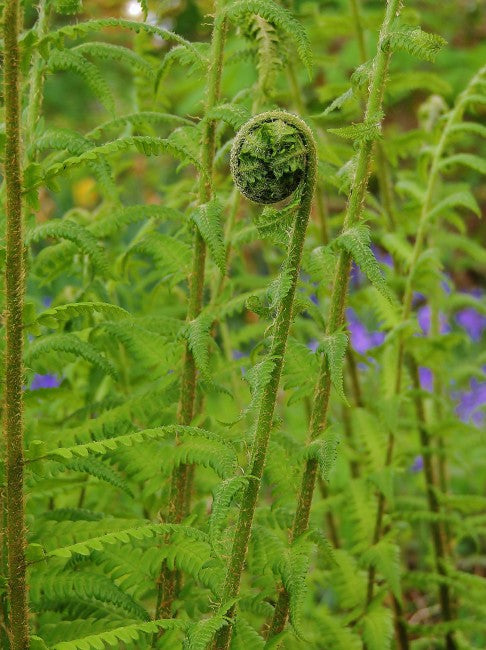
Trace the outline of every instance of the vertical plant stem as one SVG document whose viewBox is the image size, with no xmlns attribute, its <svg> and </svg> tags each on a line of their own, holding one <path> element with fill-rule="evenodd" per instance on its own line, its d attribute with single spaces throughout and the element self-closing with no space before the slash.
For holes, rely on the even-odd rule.
<svg viewBox="0 0 486 650">
<path fill-rule="evenodd" d="M 210 63 L 205 111 L 208 113 L 219 101 L 222 75 L 226 22 L 218 14 L 219 2 L 215 2 L 216 15 L 212 35 Z M 189 280 L 189 302 L 187 314 L 187 321 L 195 320 L 202 308 L 205 270 L 206 245 L 198 229 L 195 228 L 194 236 L 192 268 Z M 167 520 L 171 523 L 179 523 L 187 514 L 190 504 L 193 476 L 193 468 L 183 464 L 174 470 L 171 482 Z M 189 425 L 194 417 L 197 379 L 197 372 L 194 357 L 187 342 L 184 353 L 181 385 L 177 416 L 178 424 Z M 199 177 L 199 204 L 207 203 L 212 197 L 212 179 L 215 148 L 215 120 L 205 120 L 201 145 L 201 160 L 202 172 Z M 177 571 L 170 571 L 164 561 L 159 578 L 155 618 L 170 617 L 177 584 Z"/>
<path fill-rule="evenodd" d="M 224 584 L 222 599 L 223 604 L 233 601 L 238 595 L 245 560 L 264 467 L 287 340 L 291 322 L 294 298 L 300 267 L 303 248 L 315 184 L 317 164 L 315 142 L 310 129 L 299 119 L 289 114 L 277 112 L 265 113 L 252 119 L 253 124 L 263 118 L 267 121 L 273 115 L 275 119 L 280 118 L 296 128 L 304 140 L 307 156 L 304 184 L 300 205 L 293 229 L 290 246 L 287 257 L 287 266 L 289 270 L 290 288 L 280 303 L 273 327 L 273 334 L 269 357 L 274 362 L 269 380 L 264 389 L 258 415 L 250 462 L 247 473 L 248 481 L 243 495 Z M 229 624 L 223 627 L 217 632 L 213 646 L 213 650 L 227 650 L 230 644 L 235 610 L 235 606 L 231 605 L 227 613 Z"/>
<path fill-rule="evenodd" d="M 3 18 L 4 60 L 5 140 L 6 225 L 6 262 L 5 267 L 6 313 L 5 321 L 6 337 L 4 407 L 4 420 L 3 424 L 6 448 L 6 501 L 7 521 L 8 589 L 10 609 L 10 631 L 13 650 L 24 650 L 29 647 L 29 632 L 27 596 L 25 546 L 24 460 L 23 441 L 23 311 L 25 284 L 22 199 L 21 146 L 20 119 L 21 112 L 20 85 L 19 36 L 21 17 L 19 0 L 6 0 Z"/>
<path fill-rule="evenodd" d="M 381 27 L 377 51 L 372 68 L 369 94 L 364 119 L 378 114 L 381 109 L 387 71 L 390 55 L 382 46 L 389 33 L 390 27 L 397 13 L 400 4 L 399 0 L 388 0 L 384 19 Z M 359 148 L 356 168 L 343 226 L 343 231 L 355 225 L 361 217 L 369 175 L 372 152 L 372 142 L 364 141 Z M 349 252 L 341 251 L 339 255 L 335 270 L 329 315 L 327 320 L 326 335 L 331 336 L 340 330 L 344 322 L 344 310 L 351 264 Z M 309 430 L 309 440 L 313 441 L 326 429 L 331 385 L 326 356 L 323 356 L 313 398 L 313 410 L 311 416 Z M 306 462 L 301 485 L 291 535 L 291 543 L 307 530 L 317 473 L 317 460 L 310 459 Z M 284 629 L 289 611 L 289 596 L 284 590 L 279 595 L 269 633 L 270 638 L 278 634 Z"/>
</svg>

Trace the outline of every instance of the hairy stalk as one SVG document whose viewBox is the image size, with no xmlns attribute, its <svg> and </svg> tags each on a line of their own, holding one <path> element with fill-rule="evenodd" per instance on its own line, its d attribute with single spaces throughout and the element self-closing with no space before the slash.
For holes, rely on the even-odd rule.
<svg viewBox="0 0 486 650">
<path fill-rule="evenodd" d="M 382 48 L 399 7 L 399 0 L 389 0 L 380 32 L 378 46 L 371 74 L 370 86 L 365 115 L 365 119 L 376 116 L 381 110 L 386 77 L 390 54 Z M 365 141 L 360 144 L 356 168 L 343 226 L 343 231 L 355 225 L 362 215 L 365 194 L 368 182 L 372 152 L 372 141 Z M 330 307 L 326 329 L 326 336 L 332 336 L 342 328 L 344 321 L 344 309 L 347 292 L 351 262 L 350 253 L 341 251 L 336 265 Z M 326 356 L 323 356 L 314 392 L 313 405 L 309 428 L 309 438 L 311 442 L 326 429 L 331 385 Z M 317 473 L 317 461 L 309 458 L 304 471 L 290 538 L 292 542 L 307 530 Z M 269 633 L 269 637 L 277 636 L 284 628 L 289 614 L 289 594 L 285 591 L 280 591 Z"/>
<path fill-rule="evenodd" d="M 4 59 L 5 143 L 5 170 L 6 198 L 5 209 L 7 222 L 6 233 L 6 255 L 5 274 L 6 304 L 5 327 L 6 332 L 4 414 L 3 424 L 6 448 L 5 462 L 6 468 L 6 488 L 8 580 L 8 589 L 10 608 L 10 629 L 12 650 L 24 650 L 29 647 L 29 631 L 27 597 L 25 545 L 24 461 L 23 438 L 23 313 L 25 280 L 23 229 L 20 114 L 21 116 L 19 32 L 21 23 L 20 4 L 18 0 L 6 0 L 3 19 Z"/>
<path fill-rule="evenodd" d="M 249 466 L 247 473 L 248 481 L 243 495 L 224 584 L 222 598 L 223 603 L 233 602 L 238 595 L 246 555 L 265 462 L 285 350 L 292 317 L 294 297 L 315 184 L 317 163 L 315 142 L 312 133 L 305 123 L 293 115 L 278 110 L 256 116 L 245 125 L 236 138 L 233 153 L 233 173 L 238 164 L 239 148 L 248 134 L 252 134 L 263 124 L 281 121 L 293 127 L 304 145 L 305 153 L 305 168 L 303 172 L 303 185 L 299 208 L 294 225 L 286 263 L 289 275 L 290 287 L 280 301 L 273 326 L 273 336 L 268 358 L 274 363 L 270 377 L 263 391 L 256 426 Z M 213 650 L 228 650 L 231 638 L 235 607 L 233 603 L 226 612 L 230 622 L 217 632 L 213 646 Z"/>
<path fill-rule="evenodd" d="M 417 232 L 404 291 L 401 322 L 405 323 L 411 315 L 413 294 L 413 281 L 420 256 L 424 248 L 429 220 L 429 216 L 434 198 L 434 194 L 440 171 L 440 162 L 453 126 L 462 119 L 466 98 L 469 91 L 480 79 L 485 74 L 486 68 L 482 68 L 473 78 L 467 88 L 459 97 L 454 107 L 449 113 L 438 142 L 434 150 L 428 174 L 428 180 L 422 204 Z M 398 342 L 397 360 L 395 374 L 395 396 L 400 394 L 405 354 L 405 340 L 402 334 Z M 380 492 L 374 534 L 374 543 L 378 542 L 382 534 L 382 528 L 385 505 L 385 496 Z M 392 465 L 395 437 L 391 430 L 388 435 L 386 459 L 386 466 Z M 375 570 L 371 566 L 368 576 L 368 603 L 372 600 L 375 574 Z M 457 646 L 452 635 L 448 634 L 446 638 L 447 650 L 455 650 Z M 449 610 L 447 606 L 441 610 L 445 621 L 451 619 L 445 618 Z M 447 604 L 441 602 L 441 606 Z"/>
<path fill-rule="evenodd" d="M 215 3 L 216 12 L 211 45 L 211 53 L 205 111 L 207 113 L 219 102 L 221 83 L 226 25 L 225 20 L 218 15 L 219 1 Z M 169 523 L 179 523 L 188 513 L 194 471 L 192 467 L 183 464 L 175 469 L 172 476 L 167 519 Z M 194 320 L 200 312 L 202 307 L 205 269 L 206 245 L 198 229 L 195 227 L 192 267 L 189 283 L 189 302 L 186 321 Z M 187 342 L 184 353 L 181 385 L 177 416 L 178 423 L 182 425 L 190 425 L 194 416 L 197 379 L 197 371 L 194 357 Z M 215 149 L 215 120 L 205 120 L 201 145 L 201 163 L 203 172 L 199 175 L 199 203 L 204 204 L 212 198 L 212 186 L 213 164 Z M 177 584 L 177 571 L 171 571 L 164 562 L 159 576 L 157 601 L 155 618 L 170 617 Z"/>
</svg>

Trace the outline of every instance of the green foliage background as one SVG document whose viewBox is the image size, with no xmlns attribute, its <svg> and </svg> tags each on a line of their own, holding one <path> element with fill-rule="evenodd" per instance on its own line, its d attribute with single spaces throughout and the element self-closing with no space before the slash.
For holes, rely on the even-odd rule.
<svg viewBox="0 0 486 650">
<path fill-rule="evenodd" d="M 247 470 L 256 415 L 272 368 L 268 352 L 273 320 L 288 291 L 286 257 L 299 197 L 264 209 L 237 194 L 228 166 L 234 132 L 253 114 L 281 107 L 299 115 L 312 127 L 318 146 L 319 173 L 258 507 L 255 514 L 231 646 L 232 650 L 266 648 L 348 650 L 484 648 L 486 644 L 486 559 L 485 334 L 485 205 L 486 8 L 482 0 L 407 1 L 388 46 L 392 53 L 381 114 L 363 122 L 370 71 L 385 6 L 384 2 L 343 0 L 221 3 L 234 8 L 227 27 L 220 102 L 204 115 L 214 3 L 189 0 L 135 2 L 57 0 L 49 3 L 49 26 L 39 35 L 35 2 L 25 1 L 22 47 L 25 214 L 28 276 L 25 311 L 25 438 L 31 648 L 206 648 L 226 620 L 229 605 L 220 599 Z M 341 233 L 359 146 L 373 140 L 374 150 L 361 224 Z M 326 337 L 336 260 L 343 249 L 353 257 L 346 326 Z M 320 466 L 308 532 L 288 542 L 302 475 L 309 458 Z M 327 429 L 316 442 L 306 441 L 321 356 L 326 357 L 332 385 Z M 186 321 L 195 228 L 208 247 L 202 312 Z M 176 524 L 167 516 L 172 472 L 184 466 L 195 466 L 190 512 Z M 200 135 L 209 119 L 217 124 L 212 199 L 200 205 Z M 188 426 L 176 422 L 186 343 L 197 366 L 196 414 Z M 157 618 L 157 586 L 162 564 L 177 572 L 177 594 L 163 623 Z M 284 590 L 290 598 L 290 620 L 283 633 L 266 639 L 278 595 Z M 7 558 L 1 542 L 1 648 L 11 648 L 8 632 Z M 29 91 L 36 73 L 43 80 L 37 114 L 29 115 Z M 445 585 L 452 604 L 451 620 L 444 620 L 437 589 Z M 0 267 L 4 268 L 4 183 L 2 187 Z M 406 352 L 397 391 L 397 359 L 401 344 Z M 399 617 L 410 644 L 404 647 L 394 626 Z M 384 510 L 381 533 L 375 537 L 380 502 Z M 436 531 L 444 541 L 442 557 L 437 558 Z M 423 249 L 413 248 L 423 226 Z M 179 42 L 153 27 L 179 34 Z M 143 30 L 120 20 L 149 25 Z M 407 290 L 414 302 L 404 308 Z"/>
</svg>

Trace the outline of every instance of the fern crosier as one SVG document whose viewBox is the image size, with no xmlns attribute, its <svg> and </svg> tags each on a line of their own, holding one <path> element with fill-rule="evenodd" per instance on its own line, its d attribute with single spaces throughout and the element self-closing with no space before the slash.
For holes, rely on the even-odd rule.
<svg viewBox="0 0 486 650">
<path fill-rule="evenodd" d="M 252 198 L 260 195 L 263 187 L 256 182 L 252 164 L 250 173 L 242 174 L 248 159 L 258 162 L 256 176 L 272 179 L 269 194 L 263 194 L 263 199 L 269 202 L 273 192 L 277 191 L 278 201 L 287 198 L 297 191 L 301 191 L 299 209 L 294 223 L 285 270 L 288 280 L 278 298 L 277 312 L 274 320 L 272 341 L 267 358 L 272 367 L 263 386 L 249 466 L 247 472 L 248 480 L 244 490 L 223 589 L 222 602 L 230 623 L 218 630 L 212 647 L 216 650 L 227 650 L 231 640 L 235 602 L 238 594 L 265 462 L 288 335 L 292 318 L 294 299 L 316 178 L 316 145 L 311 131 L 300 118 L 282 111 L 270 111 L 256 116 L 243 126 L 235 140 L 232 153 L 232 168 L 236 183 Z M 297 169 L 301 179 L 300 184 L 284 175 L 291 168 Z M 288 163 L 289 151 L 300 150 L 299 157 L 291 156 L 292 164 Z M 266 146 L 262 148 L 262 137 L 267 137 Z"/>
</svg>

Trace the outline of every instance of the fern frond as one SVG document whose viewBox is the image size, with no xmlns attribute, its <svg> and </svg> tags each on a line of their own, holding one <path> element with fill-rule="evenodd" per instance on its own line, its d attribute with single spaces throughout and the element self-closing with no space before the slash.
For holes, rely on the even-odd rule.
<svg viewBox="0 0 486 650">
<path fill-rule="evenodd" d="M 367 276 L 371 283 L 388 299 L 393 302 L 394 298 L 383 276 L 379 265 L 370 247 L 370 236 L 369 227 L 362 225 L 358 225 L 343 232 L 335 241 L 335 245 L 347 251 L 353 258 L 360 268 Z"/>
<path fill-rule="evenodd" d="M 348 336 L 343 332 L 337 332 L 333 334 L 322 338 L 319 346 L 326 358 L 332 384 L 345 404 L 348 404 L 347 399 L 344 393 L 343 374 L 343 369 L 346 352 L 348 345 Z"/>
<path fill-rule="evenodd" d="M 366 141 L 372 141 L 380 139 L 382 136 L 381 128 L 382 114 L 371 116 L 364 122 L 350 125 L 345 127 L 335 128 L 329 128 L 328 131 L 346 139 L 350 139 L 359 144 Z"/>
<path fill-rule="evenodd" d="M 47 67 L 50 72 L 61 71 L 69 71 L 74 72 L 83 78 L 93 93 L 107 110 L 113 114 L 115 110 L 115 106 L 113 96 L 109 87 L 97 67 L 88 61 L 81 55 L 69 50 L 53 50 L 51 53 L 47 62 Z"/>
<path fill-rule="evenodd" d="M 175 619 L 162 619 L 144 623 L 137 623 L 126 626 L 115 628 L 108 631 L 92 635 L 85 636 L 79 639 L 57 643 L 51 647 L 51 650 L 99 650 L 105 646 L 114 647 L 122 643 L 131 645 L 134 641 L 138 641 L 143 634 L 153 634 L 162 630 L 183 630 L 188 623 Z"/>
<path fill-rule="evenodd" d="M 99 138 L 104 131 L 112 129 L 117 129 L 125 127 L 128 125 L 140 128 L 149 125 L 161 123 L 162 124 L 171 124 L 192 126 L 193 122 L 186 118 L 172 114 L 153 111 L 141 111 L 139 112 L 125 115 L 103 123 L 96 127 L 87 134 L 86 137 L 94 140 Z M 156 206 L 144 206 L 147 207 L 158 207 Z"/>
<path fill-rule="evenodd" d="M 36 365 L 43 359 L 49 359 L 50 355 L 55 355 L 55 361 L 51 367 L 59 365 L 59 354 L 64 354 L 70 357 L 81 358 L 99 369 L 106 374 L 116 378 L 118 374 L 116 369 L 111 362 L 104 356 L 91 344 L 82 340 L 73 334 L 56 334 L 45 337 L 39 338 L 32 342 L 29 346 L 24 357 L 27 366 Z"/>
<path fill-rule="evenodd" d="M 223 274 L 225 273 L 226 261 L 226 248 L 224 242 L 224 236 L 222 223 L 223 211 L 221 204 L 216 198 L 208 203 L 199 205 L 191 215 L 191 219 L 193 220 L 197 227 L 208 248 L 210 255 L 215 263 Z"/>
<path fill-rule="evenodd" d="M 419 27 L 403 25 L 397 31 L 392 31 L 383 47 L 387 47 L 394 51 L 404 51 L 418 58 L 429 61 L 434 61 L 437 55 L 440 51 L 447 43 L 441 36 L 425 32 Z"/>
<path fill-rule="evenodd" d="M 282 32 L 288 38 L 292 41 L 296 48 L 299 56 L 302 62 L 307 69 L 310 76 L 312 67 L 312 51 L 307 34 L 300 22 L 295 19 L 289 11 L 271 0 L 238 0 L 235 2 L 231 3 L 225 7 L 223 12 L 229 19 L 234 21 L 238 24 L 243 16 L 247 14 L 251 14 L 259 16 Z"/>
<path fill-rule="evenodd" d="M 78 571 L 70 573 L 64 571 L 60 573 L 43 572 L 31 582 L 30 598 L 36 610 L 41 611 L 52 609 L 64 609 L 70 602 L 89 605 L 90 601 L 98 601 L 102 603 L 108 603 L 136 618 L 143 620 L 150 620 L 149 615 L 146 610 L 114 582 L 110 578 L 93 573 Z"/>
<path fill-rule="evenodd" d="M 303 458 L 308 459 L 312 458 L 317 460 L 320 472 L 323 480 L 329 481 L 330 474 L 335 464 L 337 457 L 337 451 L 341 440 L 339 435 L 331 429 L 327 429 L 322 439 L 314 440 L 306 446 L 302 453 Z"/>
<path fill-rule="evenodd" d="M 108 264 L 96 238 L 89 230 L 76 222 L 66 219 L 61 220 L 53 220 L 40 225 L 36 227 L 27 234 L 26 240 L 26 244 L 30 244 L 48 238 L 65 239 L 73 243 L 84 254 L 88 256 L 96 270 L 106 277 L 110 275 Z"/>
<path fill-rule="evenodd" d="M 44 181 L 48 184 L 57 176 L 65 172 L 85 164 L 99 160 L 105 157 L 133 149 L 138 152 L 148 156 L 154 156 L 166 153 L 200 168 L 199 160 L 180 142 L 176 142 L 175 139 L 165 139 L 156 137 L 144 136 L 127 136 L 92 148 L 77 156 L 73 156 L 66 159 L 62 162 L 54 164 L 46 169 L 44 177 Z"/>
<path fill-rule="evenodd" d="M 183 534 L 193 539 L 205 541 L 208 536 L 194 528 L 177 524 L 143 524 L 136 527 L 121 529 L 107 534 L 86 539 L 80 542 L 57 548 L 51 550 L 46 553 L 47 558 L 51 557 L 70 558 L 73 554 L 86 555 L 90 555 L 92 551 L 99 551 L 103 550 L 105 546 L 121 543 L 126 544 L 130 543 L 134 540 L 141 540 L 164 534 L 177 533 Z"/>
<path fill-rule="evenodd" d="M 103 60 L 113 60 L 122 63 L 139 72 L 151 81 L 154 77 L 154 71 L 149 63 L 145 59 L 129 48 L 109 43 L 98 42 L 85 42 L 69 50 L 75 53 L 80 54 L 84 57 L 92 57 Z"/>
<path fill-rule="evenodd" d="M 117 320 L 129 318 L 130 314 L 124 309 L 116 305 L 100 302 L 81 302 L 77 303 L 69 303 L 48 309 L 41 313 L 35 320 L 35 325 L 53 328 L 57 328 L 61 327 L 68 321 L 82 317 L 88 317 L 90 320 L 96 313 L 104 316 L 106 320 Z"/>
<path fill-rule="evenodd" d="M 194 49 L 188 49 L 187 46 L 179 45 L 172 48 L 164 56 L 156 74 L 155 83 L 155 91 L 157 92 L 161 82 L 167 75 L 174 64 L 180 64 L 186 67 L 188 74 L 195 74 L 206 70 L 208 65 L 208 43 L 192 43 Z M 193 51 L 196 50 L 197 56 Z"/>
</svg>

